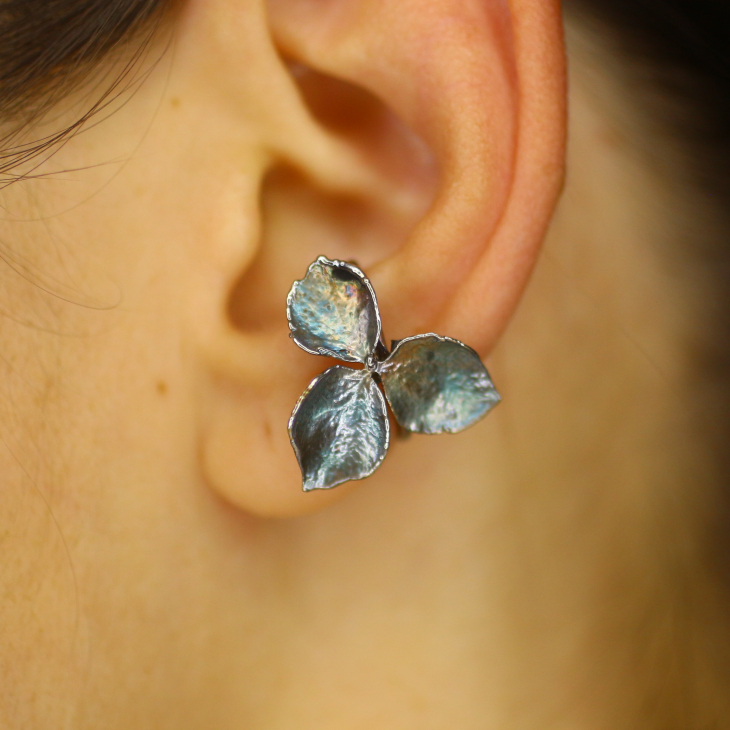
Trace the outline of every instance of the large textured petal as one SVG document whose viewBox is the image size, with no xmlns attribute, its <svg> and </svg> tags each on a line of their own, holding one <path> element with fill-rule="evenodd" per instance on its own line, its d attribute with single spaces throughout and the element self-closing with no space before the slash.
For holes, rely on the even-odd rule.
<svg viewBox="0 0 730 730">
<path fill-rule="evenodd" d="M 381 324 L 374 291 L 362 271 L 350 264 L 319 257 L 309 268 L 305 278 L 294 283 L 287 299 L 287 315 L 292 338 L 301 348 L 313 354 L 329 355 L 348 362 L 364 362 L 374 352 L 380 336 Z"/>
<path fill-rule="evenodd" d="M 365 478 L 374 472 L 382 462 L 387 452 L 389 440 L 389 426 L 385 400 L 371 373 L 366 370 L 357 370 L 337 365 L 330 368 L 312 381 L 296 405 L 289 422 L 289 435 L 302 472 L 304 490 L 327 489 L 346 481 Z"/>
<path fill-rule="evenodd" d="M 428 434 L 461 431 L 476 422 L 501 400 L 486 369 L 475 352 L 457 340 L 432 334 L 427 334 L 404 339 L 399 342 L 389 357 L 379 368 L 387 399 L 398 423 L 407 430 Z"/>
</svg>

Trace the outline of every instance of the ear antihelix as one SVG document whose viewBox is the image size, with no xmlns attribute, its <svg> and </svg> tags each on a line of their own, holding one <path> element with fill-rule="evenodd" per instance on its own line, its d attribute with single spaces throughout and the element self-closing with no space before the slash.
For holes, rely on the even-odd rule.
<svg viewBox="0 0 730 730">
<path fill-rule="evenodd" d="M 408 431 L 425 434 L 454 433 L 469 427 L 485 416 L 501 399 L 475 351 L 457 340 L 429 333 L 402 339 L 389 354 L 380 341 L 381 324 L 375 294 L 363 271 L 351 264 L 321 256 L 309 267 L 305 278 L 294 283 L 287 299 L 287 315 L 292 338 L 299 347 L 312 354 L 332 356 L 344 361 L 363 364 L 364 368 L 357 370 L 339 365 L 330 368 L 313 380 L 298 401 L 289 421 L 289 436 L 302 472 L 303 490 L 328 489 L 349 480 L 362 479 L 372 474 L 382 463 L 390 443 L 386 402 L 378 385 L 382 383 L 389 404 L 400 427 Z"/>
</svg>

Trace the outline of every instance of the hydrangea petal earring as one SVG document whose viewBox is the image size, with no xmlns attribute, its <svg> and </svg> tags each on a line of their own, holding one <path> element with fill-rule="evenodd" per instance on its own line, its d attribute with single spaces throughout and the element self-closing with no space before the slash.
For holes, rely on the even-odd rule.
<svg viewBox="0 0 730 730">
<path fill-rule="evenodd" d="M 362 370 L 336 364 L 314 379 L 305 390 L 293 410 L 288 426 L 290 439 L 302 472 L 304 490 L 327 489 L 347 481 L 361 479 L 371 475 L 381 464 L 388 450 L 390 431 L 386 400 L 398 424 L 407 431 L 427 434 L 456 433 L 482 419 L 501 399 L 477 353 L 457 340 L 433 334 L 416 335 L 393 343 L 392 353 L 382 343 L 380 315 L 374 290 L 362 271 L 354 265 L 320 256 L 309 268 L 305 278 L 294 283 L 287 298 L 287 314 L 291 337 L 298 346 L 312 354 L 330 356 L 342 361 L 363 364 Z"/>
</svg>

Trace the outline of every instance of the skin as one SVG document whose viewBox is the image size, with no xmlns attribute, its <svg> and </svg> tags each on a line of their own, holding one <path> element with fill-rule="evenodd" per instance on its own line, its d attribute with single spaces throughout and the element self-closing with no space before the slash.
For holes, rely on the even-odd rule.
<svg viewBox="0 0 730 730">
<path fill-rule="evenodd" d="M 687 274 L 668 265 L 667 248 L 679 243 L 685 205 L 701 212 L 670 139 L 653 139 L 647 113 L 633 101 L 618 64 L 584 31 L 570 33 L 571 134 L 562 200 L 565 131 L 563 45 L 557 8 L 545 2 L 475 3 L 270 3 L 189 0 L 140 66 L 150 77 L 109 118 L 75 138 L 40 168 L 47 175 L 2 190 L 1 434 L 0 723 L 3 727 L 306 730 L 342 729 L 723 727 L 722 680 L 713 663 L 724 639 L 719 588 L 703 562 L 704 518 L 714 507 L 709 461 L 683 399 L 695 376 L 688 343 L 701 317 L 703 294 Z M 287 290 L 318 254 L 357 260 L 374 280 L 389 338 L 433 330 L 465 340 L 485 357 L 505 400 L 483 423 L 456 437 L 416 437 L 394 444 L 382 468 L 366 481 L 304 496 L 285 428 L 290 409 L 309 380 L 329 363 L 301 352 L 288 340 L 283 310 Z M 89 97 L 81 88 L 33 137 L 76 116 Z M 663 155 L 646 154 L 649 137 Z"/>
</svg>

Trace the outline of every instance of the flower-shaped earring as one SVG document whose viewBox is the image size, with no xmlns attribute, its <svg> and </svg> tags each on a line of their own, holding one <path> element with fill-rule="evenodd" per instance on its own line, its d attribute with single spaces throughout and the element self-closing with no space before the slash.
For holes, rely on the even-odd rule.
<svg viewBox="0 0 730 730">
<path fill-rule="evenodd" d="M 501 400 L 476 352 L 457 340 L 433 334 L 417 335 L 393 342 L 390 354 L 381 339 L 381 320 L 374 290 L 362 271 L 352 264 L 320 257 L 309 268 L 304 279 L 294 282 L 287 298 L 287 315 L 292 337 L 297 345 L 309 353 L 365 365 L 361 370 L 336 364 L 316 377 L 305 390 L 293 410 L 288 426 L 290 439 L 301 469 L 304 491 L 331 488 L 346 481 L 362 479 L 372 474 L 381 464 L 388 450 L 390 431 L 386 399 L 399 426 L 410 432 L 433 434 L 462 431 L 480 419 Z"/>
</svg>

